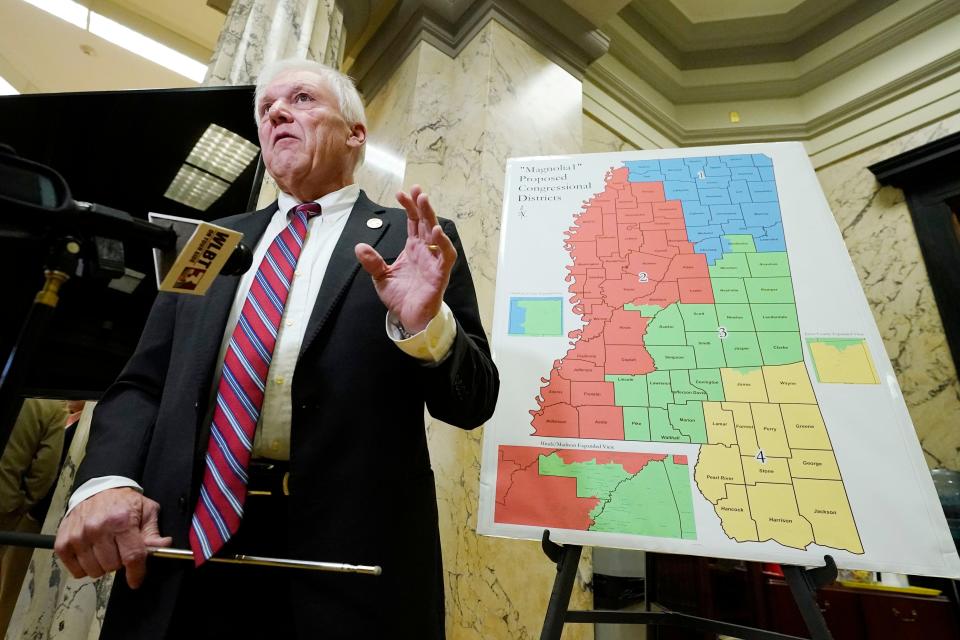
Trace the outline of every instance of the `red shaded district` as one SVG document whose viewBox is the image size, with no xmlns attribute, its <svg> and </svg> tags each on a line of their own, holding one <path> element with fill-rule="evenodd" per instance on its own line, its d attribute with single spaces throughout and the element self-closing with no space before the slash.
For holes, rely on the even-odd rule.
<svg viewBox="0 0 960 640">
<path fill-rule="evenodd" d="M 594 522 L 587 515 L 600 503 L 598 498 L 577 498 L 577 478 L 546 476 L 539 475 L 539 456 L 552 454 L 553 450 L 528 447 L 516 447 L 500 446 L 498 463 L 496 501 L 494 519 L 497 523 L 530 525 L 580 530 L 587 530 Z"/>
<path fill-rule="evenodd" d="M 590 462 L 621 465 L 627 473 L 636 474 L 650 462 L 664 460 L 668 455 L 624 453 L 596 453 L 587 451 L 503 445 L 499 448 L 495 511 L 494 520 L 498 523 L 587 530 L 593 523 L 588 514 L 600 503 L 596 497 L 577 497 L 577 479 L 573 477 L 559 477 L 539 474 L 539 461 L 541 456 L 557 455 L 567 464 Z M 678 459 L 683 456 L 674 456 L 674 462 L 681 463 Z"/>
<path fill-rule="evenodd" d="M 695 252 L 687 237 L 681 201 L 666 200 L 662 182 L 629 182 L 626 167 L 608 172 L 604 191 L 585 203 L 566 233 L 565 248 L 573 259 L 566 278 L 574 310 L 584 321 L 583 329 L 571 332 L 572 347 L 555 363 L 536 400 L 539 407 L 531 412 L 534 434 L 544 436 L 624 440 L 622 409 L 616 406 L 612 384 L 605 381 L 606 375 L 643 375 L 655 370 L 654 362 L 643 341 L 650 318 L 644 318 L 638 310 L 625 310 L 625 305 L 666 307 L 676 302 L 714 304 L 706 256 Z"/>
</svg>

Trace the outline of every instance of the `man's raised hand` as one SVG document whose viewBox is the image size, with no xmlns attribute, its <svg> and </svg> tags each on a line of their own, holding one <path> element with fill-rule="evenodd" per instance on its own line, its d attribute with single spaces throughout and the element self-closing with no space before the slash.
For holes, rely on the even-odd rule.
<svg viewBox="0 0 960 640">
<path fill-rule="evenodd" d="M 419 185 L 412 185 L 409 195 L 401 190 L 395 197 L 406 211 L 408 235 L 404 249 L 392 265 L 387 265 L 378 252 L 365 242 L 355 246 L 355 253 L 362 266 L 371 276 L 380 299 L 410 333 L 418 333 L 439 313 L 452 268 L 457 258 L 457 251 L 438 223 L 436 214 Z"/>
</svg>

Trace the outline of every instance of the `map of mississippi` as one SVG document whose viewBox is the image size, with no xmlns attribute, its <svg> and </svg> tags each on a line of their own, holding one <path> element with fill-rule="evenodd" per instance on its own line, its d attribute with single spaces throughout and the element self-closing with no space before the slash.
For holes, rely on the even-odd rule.
<svg viewBox="0 0 960 640">
<path fill-rule="evenodd" d="M 697 490 L 711 503 L 727 537 L 737 542 L 770 541 L 801 550 L 813 543 L 861 555 L 863 550 L 833 448 L 806 368 L 772 162 L 763 154 L 625 161 L 607 174 L 604 191 L 587 202 L 567 233 L 564 247 L 571 259 L 566 275 L 574 311 L 583 321 L 582 329 L 571 332 L 572 346 L 547 374 L 530 416 L 533 433 L 538 437 L 699 444 L 693 476 Z M 686 456 L 629 453 L 599 454 L 577 450 L 499 445 L 494 522 L 696 539 Z M 536 508 L 537 496 L 549 496 L 560 503 Z"/>
</svg>

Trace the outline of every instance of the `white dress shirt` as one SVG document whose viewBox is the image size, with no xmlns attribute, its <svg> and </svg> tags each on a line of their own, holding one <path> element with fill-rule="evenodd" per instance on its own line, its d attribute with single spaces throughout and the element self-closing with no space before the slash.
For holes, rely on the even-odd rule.
<svg viewBox="0 0 960 640">
<path fill-rule="evenodd" d="M 252 457 L 288 460 L 292 410 L 291 390 L 294 371 L 311 312 L 332 254 L 360 192 L 359 187 L 353 184 L 319 198 L 322 213 L 309 219 L 307 232 L 288 295 L 266 383 L 261 413 L 254 439 Z M 444 302 L 441 310 L 425 329 L 411 337 L 403 339 L 395 329 L 392 316 L 387 314 L 385 325 L 389 336 L 402 351 L 429 364 L 439 362 L 445 358 L 456 336 L 456 324 L 451 311 Z M 288 194 L 280 193 L 277 209 L 253 252 L 253 265 L 259 265 L 274 239 L 288 224 L 288 212 L 300 203 Z M 241 277 L 224 331 L 215 371 L 220 372 L 228 345 L 257 269 L 251 268 Z M 104 490 L 121 487 L 141 488 L 134 480 L 121 476 L 104 476 L 91 479 L 78 488 L 70 498 L 67 514 L 82 501 Z M 211 387 L 210 410 L 205 420 L 211 422 L 220 378 L 218 374 Z"/>
</svg>

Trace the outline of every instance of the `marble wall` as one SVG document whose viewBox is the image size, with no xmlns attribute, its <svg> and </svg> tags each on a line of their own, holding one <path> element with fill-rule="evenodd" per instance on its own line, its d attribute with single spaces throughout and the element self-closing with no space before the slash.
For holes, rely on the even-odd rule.
<svg viewBox="0 0 960 640">
<path fill-rule="evenodd" d="M 819 169 L 817 174 L 839 225 L 869 302 L 895 370 L 929 466 L 960 469 L 960 385 L 947 343 L 904 195 L 898 188 L 879 186 L 867 166 L 960 130 L 960 118 L 958 114 Z"/>
<path fill-rule="evenodd" d="M 375 198 L 389 204 L 397 187 L 420 183 L 429 194 L 439 214 L 456 221 L 473 274 L 485 327 L 491 327 L 497 261 L 505 160 L 512 156 L 577 153 L 582 149 L 581 83 L 494 21 L 490 23 L 453 60 L 428 44 L 421 42 L 368 106 L 370 142 L 393 158 L 405 158 L 405 164 L 377 165 L 370 156 L 357 181 Z M 478 498 L 481 431 L 467 432 L 430 420 L 428 432 L 437 485 L 446 576 L 448 638 L 455 640 L 538 638 L 555 573 L 554 565 L 543 555 L 538 543 L 480 537 L 475 533 Z M 585 558 L 571 606 L 590 607 L 590 600 L 583 583 L 590 577 Z M 563 638 L 591 638 L 590 625 L 569 625 Z"/>
<path fill-rule="evenodd" d="M 588 153 L 599 152 L 610 152 L 634 150 L 634 146 L 586 113 L 583 116 L 583 151 Z"/>
<path fill-rule="evenodd" d="M 344 39 L 342 10 L 337 6 L 335 0 L 234 0 L 231 5 L 208 69 L 204 85 L 230 85 L 253 84 L 262 66 L 267 62 L 288 57 L 308 57 L 337 67 L 342 59 Z"/>
</svg>

